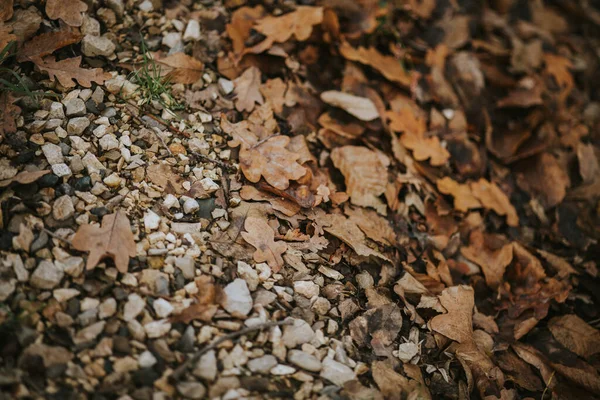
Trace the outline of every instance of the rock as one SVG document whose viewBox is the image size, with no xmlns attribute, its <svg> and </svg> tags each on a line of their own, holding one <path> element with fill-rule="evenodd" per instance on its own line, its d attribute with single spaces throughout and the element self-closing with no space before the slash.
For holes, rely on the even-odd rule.
<svg viewBox="0 0 600 400">
<path fill-rule="evenodd" d="M 162 298 L 158 298 L 158 299 L 154 301 L 153 306 L 157 316 L 160 318 L 165 318 L 167 317 L 173 312 L 174 308 L 168 301 Z"/>
<path fill-rule="evenodd" d="M 57 119 L 62 120 L 65 118 L 64 107 L 63 109 L 63 104 L 59 102 L 52 102 L 50 105 L 50 111 L 49 109 L 48 119 Z"/>
<path fill-rule="evenodd" d="M 278 364 L 277 359 L 272 355 L 268 354 L 258 358 L 253 359 L 247 362 L 247 366 L 251 372 L 260 373 L 267 373 L 274 367 Z"/>
<path fill-rule="evenodd" d="M 134 319 L 145 309 L 146 303 L 137 293 L 133 293 L 128 296 L 128 300 L 124 307 L 123 316 L 123 321 L 130 321 Z"/>
<path fill-rule="evenodd" d="M 334 384 L 341 387 L 348 381 L 356 379 L 356 376 L 352 369 L 345 365 L 334 360 L 330 358 L 326 358 L 322 364 L 322 369 L 320 374 L 321 378 L 328 380 Z"/>
<path fill-rule="evenodd" d="M 161 217 L 152 211 L 150 209 L 148 212 L 144 214 L 144 224 L 145 228 L 149 231 L 157 229 L 159 227 L 161 218 L 159 218 Z"/>
<path fill-rule="evenodd" d="M 30 279 L 30 284 L 34 287 L 41 289 L 52 289 L 57 286 L 61 281 L 64 275 L 64 273 L 62 269 L 50 260 L 42 260 L 32 275 Z"/>
<path fill-rule="evenodd" d="M 315 296 L 318 296 L 320 292 L 320 288 L 317 284 L 311 281 L 294 281 L 294 291 L 299 294 L 309 299 Z"/>
<path fill-rule="evenodd" d="M 53 297 L 60 303 L 65 302 L 79 295 L 80 293 L 78 290 L 70 288 L 65 288 L 67 289 L 57 289 L 53 291 Z"/>
<path fill-rule="evenodd" d="M 58 221 L 63 221 L 73 216 L 75 212 L 74 206 L 70 196 L 68 195 L 64 195 L 55 200 L 52 211 L 52 216 Z"/>
<path fill-rule="evenodd" d="M 104 82 L 104 86 L 109 92 L 114 94 L 122 92 L 122 96 L 126 97 L 130 97 L 136 92 L 139 87 L 139 85 L 133 83 L 126 79 L 126 77 L 122 75 L 116 75 L 115 77 Z M 108 110 L 110 109 L 106 109 L 105 112 Z"/>
<path fill-rule="evenodd" d="M 187 279 L 195 279 L 195 262 L 193 258 L 188 256 L 180 257 L 175 260 L 175 266 L 181 270 L 183 275 Z"/>
<path fill-rule="evenodd" d="M 212 179 L 207 177 L 207 178 L 202 179 L 200 182 L 202 186 L 202 187 L 208 194 L 213 193 L 219 189 L 219 185 L 212 180 Z"/>
<path fill-rule="evenodd" d="M 67 125 L 67 132 L 72 135 L 81 135 L 86 128 L 90 125 L 90 122 L 88 118 L 84 117 L 78 117 L 70 119 Z"/>
<path fill-rule="evenodd" d="M 93 173 L 99 174 L 101 170 L 105 169 L 104 165 L 97 159 L 95 155 L 89 152 L 87 152 L 85 156 L 81 159 L 86 169 L 89 174 L 95 174 Z"/>
<path fill-rule="evenodd" d="M 321 362 L 319 359 L 312 355 L 299 350 L 289 350 L 287 357 L 289 362 L 303 369 L 313 372 L 319 372 L 322 367 Z"/>
<path fill-rule="evenodd" d="M 259 280 L 258 273 L 248 264 L 242 261 L 238 261 L 237 268 L 237 273 L 239 277 L 245 280 L 249 287 L 250 291 L 254 291 L 258 288 Z"/>
<path fill-rule="evenodd" d="M 245 280 L 237 278 L 232 282 L 227 285 L 224 289 L 225 299 L 222 304 L 223 308 L 233 316 L 245 316 L 249 314 L 252 309 L 253 301 L 247 284 Z"/>
<path fill-rule="evenodd" d="M 104 92 L 99 85 L 98 85 L 92 94 L 91 99 L 96 105 L 99 105 L 103 103 L 104 101 L 104 96 L 105 96 Z"/>
<path fill-rule="evenodd" d="M 14 279 L 3 279 L 1 280 L 0 281 L 0 301 L 5 301 L 15 290 L 17 281 Z"/>
<path fill-rule="evenodd" d="M 290 366 L 285 365 L 281 364 L 278 364 L 269 371 L 272 375 L 276 375 L 281 376 L 286 375 L 290 375 L 296 372 L 296 369 Z"/>
<path fill-rule="evenodd" d="M 192 399 L 202 399 L 206 393 L 206 389 L 202 383 L 198 382 L 179 382 L 176 386 L 178 393 L 185 398 Z"/>
<path fill-rule="evenodd" d="M 101 303 L 98 308 L 98 318 L 100 319 L 104 319 L 112 316 L 116 313 L 117 309 L 117 303 L 115 299 L 113 298 L 108 298 Z"/>
<path fill-rule="evenodd" d="M 210 381 L 214 381 L 216 378 L 218 372 L 216 355 L 214 350 L 210 350 L 210 351 L 201 356 L 192 372 L 194 376 Z"/>
<path fill-rule="evenodd" d="M 197 201 L 196 200 L 192 198 L 187 198 L 189 199 L 186 199 L 183 205 L 183 209 L 186 214 L 191 214 L 199 210 L 199 205 Z"/>
<path fill-rule="evenodd" d="M 419 345 L 415 343 L 411 342 L 407 342 L 399 345 L 397 352 L 394 352 L 394 355 L 398 357 L 402 362 L 406 363 L 410 362 L 415 356 L 419 354 Z"/>
<path fill-rule="evenodd" d="M 123 180 L 122 179 L 116 172 L 111 174 L 103 180 L 103 183 L 107 185 L 108 187 L 113 188 L 119 188 Z"/>
<path fill-rule="evenodd" d="M 287 348 L 294 348 L 299 345 L 312 341 L 315 336 L 315 334 L 311 327 L 306 321 L 299 319 L 293 319 L 293 324 L 284 326 L 282 340 L 284 344 Z"/>
<path fill-rule="evenodd" d="M 123 0 L 106 0 L 106 4 L 118 17 L 122 17 L 124 15 L 125 7 Z"/>
<path fill-rule="evenodd" d="M 50 165 L 61 164 L 59 163 L 64 163 L 64 158 L 61 147 L 51 143 L 45 143 L 42 147 L 42 151 L 47 160 Z"/>
<path fill-rule="evenodd" d="M 172 194 L 168 194 L 164 197 L 163 204 L 167 209 L 175 208 L 179 208 L 180 206 L 179 201 L 176 196 Z"/>
<path fill-rule="evenodd" d="M 366 271 L 362 271 L 362 272 L 356 275 L 356 280 L 360 288 L 364 290 L 365 289 L 370 288 L 374 286 L 374 280 L 372 276 Z"/>
<path fill-rule="evenodd" d="M 73 337 L 73 341 L 75 344 L 79 344 L 95 340 L 98 335 L 103 331 L 106 323 L 105 321 L 99 321 L 81 330 Z"/>
<path fill-rule="evenodd" d="M 52 165 L 52 170 L 53 174 L 60 178 L 61 177 L 67 176 L 71 176 L 72 172 L 68 165 L 64 163 L 62 163 L 58 164 Z"/>
<path fill-rule="evenodd" d="M 137 370 L 139 367 L 137 360 L 130 356 L 129 356 L 122 358 L 115 361 L 113 365 L 113 369 L 117 372 L 120 373 L 124 373 Z"/>
<path fill-rule="evenodd" d="M 138 6 L 138 8 L 142 11 L 146 12 L 150 12 L 154 10 L 154 8 L 153 4 L 151 0 L 143 0 Z"/>
<path fill-rule="evenodd" d="M 331 308 L 331 304 L 326 298 L 322 297 L 318 297 L 313 301 L 311 306 L 311 310 L 315 311 L 317 314 L 322 315 L 326 315 Z"/>
<path fill-rule="evenodd" d="M 199 40 L 201 37 L 200 27 L 199 22 L 195 19 L 189 19 L 188 23 L 184 32 L 183 39 L 185 41 L 195 40 Z"/>
<path fill-rule="evenodd" d="M 177 32 L 169 32 L 164 36 L 162 40 L 162 44 L 170 48 L 173 48 L 177 46 L 181 43 L 182 38 L 181 37 L 181 33 Z"/>
<path fill-rule="evenodd" d="M 111 134 L 107 134 L 103 136 L 102 136 L 99 142 L 100 145 L 103 150 L 106 151 L 119 148 L 119 142 L 115 135 Z"/>
<path fill-rule="evenodd" d="M 183 353 L 189 353 L 193 352 L 194 348 L 194 344 L 196 340 L 194 327 L 190 324 L 185 330 L 183 334 L 179 340 L 176 345 L 177 350 Z"/>
<path fill-rule="evenodd" d="M 91 190 L 92 186 L 91 178 L 89 176 L 85 176 L 76 180 L 73 185 L 73 189 L 76 191 L 83 192 L 88 192 Z"/>
<path fill-rule="evenodd" d="M 116 48 L 115 44 L 106 36 L 107 35 L 102 36 L 85 35 L 81 42 L 81 49 L 84 54 L 89 57 L 102 56 L 107 57 L 111 56 L 114 52 Z"/>
<path fill-rule="evenodd" d="M 144 329 L 146 333 L 149 338 L 157 338 L 166 335 L 170 331 L 171 327 L 171 323 L 166 319 L 161 319 L 163 320 L 153 321 L 148 323 L 144 325 Z"/>
<path fill-rule="evenodd" d="M 140 368 L 149 368 L 156 364 L 157 363 L 157 359 L 155 357 L 151 352 L 146 350 L 139 355 L 138 359 L 138 363 Z"/>
<path fill-rule="evenodd" d="M 227 79 L 223 78 L 219 78 L 217 82 L 218 82 L 218 87 L 222 94 L 227 95 L 233 92 L 234 88 L 235 87 L 233 82 Z"/>
<path fill-rule="evenodd" d="M 40 356 L 43 362 L 43 367 L 48 368 L 57 365 L 66 364 L 73 359 L 73 353 L 65 348 L 57 346 L 51 346 L 40 343 L 35 343 L 26 348 L 21 356 L 21 360 L 25 357 Z"/>
<path fill-rule="evenodd" d="M 84 116 L 86 111 L 85 102 L 80 98 L 74 98 L 65 102 L 66 111 L 66 115 L 70 117 L 77 117 Z"/>
<path fill-rule="evenodd" d="M 78 277 L 82 274 L 84 265 L 84 261 L 82 257 L 71 256 L 67 258 L 60 261 L 56 261 L 56 264 L 67 274 L 74 277 Z"/>
</svg>

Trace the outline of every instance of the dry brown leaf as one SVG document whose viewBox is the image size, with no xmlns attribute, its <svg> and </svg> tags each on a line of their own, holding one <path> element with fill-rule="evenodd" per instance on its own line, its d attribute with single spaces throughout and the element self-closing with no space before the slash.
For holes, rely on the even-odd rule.
<svg viewBox="0 0 600 400">
<path fill-rule="evenodd" d="M 240 196 L 243 200 L 266 201 L 270 203 L 274 210 L 278 211 L 288 216 L 294 216 L 300 211 L 301 207 L 296 203 L 285 198 L 261 191 L 253 186 L 245 185 L 240 192 Z"/>
<path fill-rule="evenodd" d="M 224 296 L 224 294 L 221 287 L 213 283 L 210 277 L 204 275 L 195 280 L 196 285 L 198 289 L 198 294 L 196 297 L 197 302 L 184 309 L 181 313 L 176 315 L 171 318 L 172 323 L 181 322 L 188 324 L 194 320 L 200 320 L 206 322 L 210 322 L 218 309 L 218 304 L 220 304 Z"/>
<path fill-rule="evenodd" d="M 473 337 L 472 317 L 474 304 L 474 291 L 470 286 L 460 285 L 445 289 L 439 297 L 440 302 L 447 311 L 446 314 L 435 316 L 429 323 L 431 329 L 447 337 L 460 343 L 472 341 Z"/>
<path fill-rule="evenodd" d="M 561 257 L 557 256 L 553 254 L 537 248 L 537 252 L 557 273 L 557 277 L 562 278 L 567 277 L 572 274 L 577 275 L 580 273 L 570 265 L 571 264 Z"/>
<path fill-rule="evenodd" d="M 413 75 L 405 70 L 400 61 L 392 56 L 387 56 L 382 54 L 373 47 L 367 49 L 362 47 L 354 48 L 346 42 L 343 42 L 339 49 L 343 57 L 349 60 L 358 62 L 371 67 L 380 72 L 384 77 L 393 82 L 395 82 L 407 88 L 410 87 L 413 81 Z"/>
<path fill-rule="evenodd" d="M 548 327 L 555 339 L 568 349 L 578 355 L 587 359 L 600 352 L 600 331 L 592 327 L 579 317 L 573 314 L 569 314 L 553 318 L 548 322 Z"/>
<path fill-rule="evenodd" d="M 319 219 L 314 221 L 322 226 L 324 230 L 342 241 L 352 248 L 358 255 L 367 257 L 374 256 L 384 260 L 389 260 L 379 252 L 366 245 L 366 236 L 355 223 L 351 221 L 342 215 L 338 214 L 326 214 L 317 214 Z"/>
<path fill-rule="evenodd" d="M 380 117 L 375 104 L 371 100 L 365 97 L 361 97 L 338 91 L 326 91 L 321 93 L 321 100 L 333 106 L 341 108 L 350 114 L 363 121 L 371 121 Z"/>
<path fill-rule="evenodd" d="M 109 258 L 113 259 L 118 270 L 122 273 L 126 273 L 128 269 L 129 257 L 136 257 L 136 245 L 129 221 L 124 211 L 117 211 L 116 213 L 105 215 L 102 220 L 102 226 L 100 227 L 93 225 L 81 225 L 75 234 L 72 240 L 72 246 L 75 250 L 90 252 L 86 264 L 86 269 L 92 269 L 104 258 Z"/>
<path fill-rule="evenodd" d="M 596 155 L 595 147 L 591 144 L 586 144 L 579 142 L 577 146 L 577 157 L 579 165 L 579 172 L 584 184 L 593 183 L 600 175 L 600 164 L 597 156 Z"/>
<path fill-rule="evenodd" d="M 483 207 L 492 210 L 501 216 L 506 216 L 507 225 L 515 227 L 519 225 L 519 219 L 515 209 L 506 195 L 495 183 L 492 183 L 481 178 L 479 181 L 470 183 L 471 192 L 481 203 Z"/>
<path fill-rule="evenodd" d="M 75 43 L 78 43 L 82 37 L 80 33 L 68 31 L 60 31 L 56 32 L 50 32 L 38 35 L 34 37 L 29 41 L 25 43 L 21 49 L 17 53 L 17 61 L 20 62 L 37 60 L 52 53 L 56 50 Z"/>
<path fill-rule="evenodd" d="M 516 167 L 518 171 L 517 182 L 520 188 L 527 192 L 533 197 L 537 198 L 546 210 L 560 204 L 566 195 L 567 189 L 570 185 L 570 180 L 568 175 L 553 155 L 547 153 L 543 153 L 520 162 Z"/>
<path fill-rule="evenodd" d="M 191 84 L 196 82 L 201 78 L 204 71 L 204 65 L 201 61 L 182 52 L 179 52 L 162 58 L 159 54 L 154 53 L 154 58 L 161 68 L 161 74 L 167 77 L 170 81 L 174 83 Z"/>
<path fill-rule="evenodd" d="M 11 33 L 12 29 L 11 27 L 4 25 L 0 24 L 0 49 L 5 49 L 8 44 L 13 41 L 17 41 L 17 36 Z"/>
<path fill-rule="evenodd" d="M 572 62 L 567 58 L 549 53 L 544 53 L 545 69 L 546 76 L 551 76 L 555 81 L 559 88 L 559 100 L 564 103 L 574 87 L 574 80 L 572 75 L 568 69 L 574 68 Z"/>
<path fill-rule="evenodd" d="M 87 4 L 80 0 L 47 0 L 45 9 L 48 17 L 53 20 L 60 19 L 70 26 L 77 27 L 81 26 L 83 22 L 83 14 L 88 8 Z"/>
<path fill-rule="evenodd" d="M 468 247 L 461 247 L 461 254 L 468 259 L 481 267 L 488 286 L 493 289 L 497 288 L 503 281 L 503 277 L 507 266 L 511 263 L 513 256 L 513 249 L 511 244 L 505 244 L 498 240 L 494 240 L 492 236 L 486 236 L 481 230 L 473 230 L 470 235 L 470 243 Z"/>
<path fill-rule="evenodd" d="M 31 59 L 38 67 L 42 71 L 47 72 L 51 79 L 57 79 L 63 87 L 68 88 L 76 87 L 75 80 L 82 86 L 89 88 L 93 82 L 102 85 L 106 79 L 110 79 L 111 74 L 104 72 L 101 68 L 85 69 L 80 67 L 81 60 L 81 56 L 71 58 L 59 61 L 56 61 L 52 55 L 43 59 L 39 58 Z"/>
<path fill-rule="evenodd" d="M 282 112 L 284 106 L 291 107 L 295 105 L 296 101 L 292 93 L 292 91 L 284 81 L 280 78 L 268 79 L 260 88 L 261 94 L 265 97 L 266 102 L 270 104 L 274 112 L 278 114 Z"/>
<path fill-rule="evenodd" d="M 263 104 L 264 100 L 260 91 L 261 79 L 261 73 L 259 69 L 255 67 L 250 67 L 243 72 L 239 77 L 234 80 L 235 86 L 234 92 L 237 96 L 236 101 L 236 109 L 239 111 L 246 111 L 250 112 L 254 109 L 255 103 Z"/>
<path fill-rule="evenodd" d="M 425 119 L 418 116 L 408 107 L 404 107 L 397 111 L 387 111 L 386 116 L 389 120 L 389 128 L 396 132 L 402 132 L 400 139 L 401 144 L 412 151 L 414 159 L 421 161 L 429 159 L 430 164 L 434 166 L 440 166 L 445 164 L 450 157 L 450 153 L 441 144 L 438 136 L 426 136 L 426 123 Z M 393 140 L 397 140 L 394 135 Z"/>
<path fill-rule="evenodd" d="M 182 194 L 184 191 L 182 184 L 184 179 L 178 174 L 174 173 L 171 166 L 165 163 L 161 163 L 159 164 L 151 164 L 146 170 L 146 175 L 150 181 L 168 193 L 175 194 Z"/>
<path fill-rule="evenodd" d="M 264 9 L 261 5 L 254 7 L 249 7 L 245 6 L 238 9 L 231 14 L 231 23 L 226 25 L 226 30 L 229 36 L 232 41 L 234 53 L 239 54 L 244 50 L 246 41 L 249 37 L 255 21 L 263 17 L 265 13 Z"/>
<path fill-rule="evenodd" d="M 286 252 L 287 248 L 287 244 L 282 241 L 274 241 L 275 234 L 273 230 L 264 218 L 249 216 L 246 220 L 244 226 L 246 232 L 241 232 L 243 239 L 257 249 L 252 256 L 256 262 L 267 262 L 274 272 L 278 272 L 284 265 L 282 254 Z"/>
<path fill-rule="evenodd" d="M 23 171 L 11 178 L 2 180 L 0 182 L 0 188 L 8 186 L 13 183 L 25 184 L 29 184 L 34 182 L 38 179 L 47 174 L 51 172 L 50 170 L 43 170 L 41 171 Z"/>
<path fill-rule="evenodd" d="M 0 21 L 7 21 L 12 18 L 13 12 L 13 0 L 3 0 L 0 4 Z"/>
<path fill-rule="evenodd" d="M 366 236 L 373 240 L 385 245 L 391 246 L 395 245 L 397 241 L 395 231 L 390 225 L 387 219 L 383 218 L 374 211 L 360 207 L 346 207 L 344 212 L 349 218 L 355 224 L 364 232 Z"/>
<path fill-rule="evenodd" d="M 321 126 L 326 129 L 335 133 L 336 134 L 349 139 L 354 139 L 358 137 L 364 133 L 365 127 L 361 124 L 353 121 L 347 122 L 343 122 L 336 119 L 332 117 L 331 113 L 324 113 L 319 117 L 318 121 Z"/>
<path fill-rule="evenodd" d="M 17 100 L 7 91 L 5 91 L 0 94 L 0 138 L 4 138 L 6 134 L 11 134 L 16 132 L 17 130 L 16 122 L 15 121 L 22 109 L 13 103 Z"/>
<path fill-rule="evenodd" d="M 346 146 L 335 148 L 331 153 L 331 158 L 335 166 L 341 171 L 344 176 L 346 185 L 346 191 L 350 197 L 352 204 L 365 207 L 371 207 L 377 210 L 381 214 L 386 215 L 386 206 L 379 197 L 385 192 L 387 184 L 387 169 L 390 163 L 388 157 L 381 153 L 362 146 Z"/>
<path fill-rule="evenodd" d="M 463 212 L 467 212 L 468 210 L 482 207 L 482 206 L 478 199 L 472 195 L 469 185 L 465 184 L 460 184 L 447 176 L 435 182 L 439 191 L 444 194 L 453 196 L 454 200 L 454 208 L 459 211 Z"/>
</svg>

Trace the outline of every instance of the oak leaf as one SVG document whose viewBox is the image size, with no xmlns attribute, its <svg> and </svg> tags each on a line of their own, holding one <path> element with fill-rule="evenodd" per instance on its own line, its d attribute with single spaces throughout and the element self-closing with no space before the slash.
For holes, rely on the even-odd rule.
<svg viewBox="0 0 600 400">
<path fill-rule="evenodd" d="M 600 352 L 600 331 L 591 326 L 575 314 L 569 314 L 553 318 L 548 322 L 548 327 L 554 337 L 559 342 L 568 349 L 574 353 L 586 359 Z"/>
<path fill-rule="evenodd" d="M 284 264 L 282 254 L 286 252 L 287 248 L 287 244 L 282 241 L 274 241 L 275 233 L 265 219 L 251 216 L 246 219 L 244 226 L 246 232 L 241 232 L 243 239 L 257 249 L 252 256 L 256 262 L 267 262 L 274 272 L 278 272 Z"/>
<path fill-rule="evenodd" d="M 13 103 L 17 100 L 12 97 L 10 93 L 7 91 L 0 94 L 0 138 L 5 137 L 6 134 L 11 134 L 16 132 L 17 128 L 15 121 L 19 114 L 21 110 L 18 106 Z"/>
<path fill-rule="evenodd" d="M 7 21 L 12 18 L 13 12 L 13 0 L 3 0 L 0 4 L 0 21 Z"/>
<path fill-rule="evenodd" d="M 355 117 L 363 121 L 371 121 L 378 118 L 379 114 L 375 105 L 372 100 L 368 99 L 368 98 L 356 96 L 351 94 L 338 91 L 326 91 L 321 93 L 321 100 L 333 106 L 341 108 Z"/>
<path fill-rule="evenodd" d="M 518 163 L 517 168 L 518 172 L 517 177 L 517 183 L 520 188 L 527 192 L 533 197 L 538 198 L 541 204 L 546 210 L 556 206 L 562 202 L 566 195 L 567 189 L 570 185 L 570 178 L 563 168 L 554 156 L 549 153 L 542 153 Z"/>
<path fill-rule="evenodd" d="M 46 5 L 46 13 L 50 19 L 54 20 L 59 19 L 63 20 L 68 26 L 78 27 L 82 25 L 83 21 L 83 14 L 88 8 L 87 4 L 80 0 L 47 0 Z"/>
<path fill-rule="evenodd" d="M 201 61 L 182 52 L 179 52 L 166 57 L 162 57 L 156 53 L 154 55 L 154 60 L 161 66 L 161 75 L 166 76 L 170 81 L 174 83 L 191 84 L 196 82 L 201 78 L 204 71 L 204 65 Z"/>
<path fill-rule="evenodd" d="M 354 48 L 346 42 L 343 42 L 339 49 L 342 56 L 348 60 L 355 61 L 373 68 L 381 73 L 384 77 L 405 87 L 410 87 L 413 81 L 413 76 L 405 70 L 399 60 L 392 56 L 387 56 L 382 54 L 373 47 L 367 49 L 362 47 Z"/>
<path fill-rule="evenodd" d="M 21 49 L 17 53 L 17 62 L 40 60 L 43 57 L 48 55 L 61 48 L 79 42 L 82 37 L 80 33 L 67 31 L 58 31 L 56 32 L 50 32 L 35 36 L 29 41 L 25 43 Z"/>
<path fill-rule="evenodd" d="M 374 151 L 362 146 L 342 146 L 334 149 L 331 153 L 331 158 L 334 164 L 342 173 L 345 179 L 346 187 L 346 191 L 350 197 L 352 204 L 365 207 L 371 207 L 377 210 L 381 214 L 386 215 L 386 206 L 379 197 L 385 192 L 387 185 L 387 168 L 390 163 L 389 159 L 384 154 Z"/>
<path fill-rule="evenodd" d="M 468 184 L 461 184 L 446 176 L 436 182 L 439 191 L 444 194 L 453 196 L 454 200 L 454 208 L 461 212 L 466 212 L 472 209 L 479 208 L 482 206 L 478 199 L 473 195 Z"/>
<path fill-rule="evenodd" d="M 485 236 L 483 232 L 479 230 L 473 230 L 470 235 L 470 243 L 468 247 L 461 247 L 461 254 L 468 259 L 481 267 L 488 286 L 494 289 L 498 287 L 502 282 L 506 268 L 511 262 L 513 258 L 513 249 L 511 244 L 494 243 L 493 237 Z"/>
<path fill-rule="evenodd" d="M 362 230 L 352 221 L 344 216 L 339 214 L 317 214 L 318 218 L 314 221 L 321 226 L 323 230 L 338 238 L 352 248 L 358 255 L 366 257 L 373 256 L 377 257 L 383 260 L 387 260 L 389 259 L 376 250 L 373 249 L 366 244 L 366 237 Z"/>
<path fill-rule="evenodd" d="M 109 258 L 113 259 L 118 270 L 122 273 L 127 273 L 129 258 L 136 256 L 136 245 L 129 221 L 126 215 L 122 210 L 115 213 L 103 216 L 101 227 L 87 224 L 79 227 L 72 240 L 72 245 L 76 250 L 89 252 L 86 267 L 88 270 L 92 269 L 104 258 Z"/>
<path fill-rule="evenodd" d="M 470 342 L 473 338 L 473 333 L 472 318 L 474 303 L 474 291 L 470 286 L 460 285 L 447 288 L 438 296 L 441 305 L 447 310 L 446 314 L 435 316 L 429 323 L 431 329 L 447 337 L 460 343 Z"/>
<path fill-rule="evenodd" d="M 265 13 L 264 8 L 260 6 L 252 7 L 245 6 L 238 9 L 231 14 L 231 23 L 226 25 L 226 30 L 233 44 L 233 52 L 237 54 L 241 53 L 244 50 L 246 41 L 249 37 L 255 21 L 263 17 Z"/>
<path fill-rule="evenodd" d="M 255 67 L 250 67 L 243 72 L 239 77 L 234 80 L 235 88 L 234 92 L 237 96 L 236 101 L 236 109 L 239 111 L 246 111 L 250 112 L 254 109 L 255 103 L 263 104 L 264 100 L 260 91 L 261 77 L 261 73 L 259 69 Z"/>
<path fill-rule="evenodd" d="M 11 33 L 12 29 L 11 27 L 4 25 L 0 25 L 0 49 L 5 49 L 8 44 L 13 41 L 17 41 L 17 36 Z"/>
<path fill-rule="evenodd" d="M 180 175 L 174 172 L 169 164 L 163 163 L 149 165 L 146 171 L 146 175 L 151 182 L 167 192 L 173 194 L 182 194 L 184 190 L 182 184 L 184 180 Z"/>
<path fill-rule="evenodd" d="M 396 244 L 397 240 L 395 231 L 390 225 L 387 219 L 382 217 L 374 211 L 360 207 L 347 207 L 344 211 L 351 221 L 355 223 L 365 234 L 370 239 L 385 245 L 392 246 Z"/>
<path fill-rule="evenodd" d="M 506 221 L 509 226 L 518 226 L 519 220 L 516 210 L 504 192 L 494 183 L 487 181 L 484 179 L 479 179 L 479 181 L 470 183 L 471 193 L 480 201 L 484 208 L 492 210 L 501 216 L 506 216 Z"/>
<path fill-rule="evenodd" d="M 104 72 L 101 68 L 85 69 L 80 67 L 81 59 L 81 55 L 73 58 L 57 61 L 53 57 L 37 58 L 32 60 L 38 67 L 42 71 L 47 72 L 50 78 L 58 80 L 63 87 L 68 88 L 76 87 L 75 80 L 82 86 L 87 88 L 91 87 L 92 82 L 102 85 L 106 79 L 110 79 L 111 75 Z"/>
<path fill-rule="evenodd" d="M 270 203 L 274 210 L 278 211 L 287 216 L 294 216 L 300 211 L 301 207 L 296 203 L 281 196 L 278 196 L 265 192 L 259 190 L 253 186 L 246 185 L 241 188 L 240 196 L 243 200 L 266 201 Z"/>
</svg>

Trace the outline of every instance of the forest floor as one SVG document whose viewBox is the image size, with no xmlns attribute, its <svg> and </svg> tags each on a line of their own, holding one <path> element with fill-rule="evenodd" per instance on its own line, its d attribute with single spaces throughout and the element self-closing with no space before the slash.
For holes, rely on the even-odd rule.
<svg viewBox="0 0 600 400">
<path fill-rule="evenodd" d="M 600 399 L 600 282 L 598 275 L 600 224 L 600 5 L 598 1 L 340 0 L 268 1 L 54 0 L 2 0 L 0 10 L 0 398 L 160 400 L 169 398 L 210 399 Z"/>
</svg>

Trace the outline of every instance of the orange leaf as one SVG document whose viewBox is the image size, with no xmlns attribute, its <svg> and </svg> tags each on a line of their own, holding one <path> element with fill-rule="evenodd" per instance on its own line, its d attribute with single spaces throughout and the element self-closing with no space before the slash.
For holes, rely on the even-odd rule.
<svg viewBox="0 0 600 400">
<path fill-rule="evenodd" d="M 470 235 L 470 246 L 461 248 L 461 254 L 468 259 L 481 267 L 486 280 L 487 285 L 491 288 L 496 289 L 502 282 L 506 268 L 511 262 L 513 258 L 513 252 L 512 245 L 508 244 L 501 244 L 493 243 L 493 237 L 485 236 L 483 232 L 479 230 L 473 230 Z"/>
<path fill-rule="evenodd" d="M 474 303 L 474 293 L 473 288 L 463 285 L 446 288 L 438 297 L 440 302 L 447 311 L 447 313 L 434 317 L 429 324 L 431 329 L 447 337 L 460 343 L 468 342 L 472 340 L 473 333 L 472 318 Z"/>
<path fill-rule="evenodd" d="M 161 75 L 165 75 L 174 83 L 191 84 L 196 82 L 201 78 L 204 71 L 204 65 L 201 61 L 182 52 L 179 52 L 166 57 L 162 57 L 158 54 L 154 53 L 154 59 L 161 67 Z"/>
<path fill-rule="evenodd" d="M 445 177 L 437 181 L 437 187 L 440 192 L 444 194 L 453 196 L 454 200 L 454 208 L 459 211 L 466 212 L 472 209 L 483 207 L 479 201 L 472 193 L 468 184 L 460 184 L 449 177 Z"/>
<path fill-rule="evenodd" d="M 249 36 L 255 21 L 263 17 L 265 13 L 264 8 L 260 5 L 253 8 L 245 6 L 238 9 L 231 14 L 231 23 L 227 24 L 226 29 L 233 44 L 233 51 L 237 54 L 241 53 L 245 47 L 245 43 Z"/>
<path fill-rule="evenodd" d="M 246 111 L 250 112 L 254 109 L 255 103 L 263 104 L 264 100 L 260 91 L 261 77 L 261 73 L 259 69 L 255 67 L 250 67 L 243 72 L 239 77 L 235 79 L 235 89 L 234 91 L 237 96 L 236 103 L 236 109 L 239 111 Z"/>
<path fill-rule="evenodd" d="M 274 241 L 274 232 L 265 219 L 251 216 L 247 218 L 244 225 L 246 232 L 241 232 L 243 239 L 257 249 L 252 256 L 256 262 L 267 262 L 274 272 L 278 272 L 284 264 L 284 262 L 281 255 L 287 251 L 287 244 L 282 241 Z"/>
<path fill-rule="evenodd" d="M 499 215 L 506 216 L 507 224 L 510 226 L 518 226 L 519 220 L 517 213 L 515 209 L 506 195 L 495 183 L 492 183 L 481 178 L 479 181 L 470 183 L 471 192 L 481 203 L 483 207 L 494 211 Z"/>
<path fill-rule="evenodd" d="M 46 13 L 50 19 L 56 20 L 57 19 L 62 19 L 68 26 L 78 27 L 82 25 L 83 21 L 82 13 L 86 11 L 88 7 L 87 4 L 79 0 L 47 0 L 46 5 Z"/>
<path fill-rule="evenodd" d="M 81 36 L 78 32 L 62 31 L 50 32 L 36 36 L 26 43 L 23 46 L 17 53 L 17 61 L 21 62 L 26 61 L 32 61 L 50 54 L 56 50 L 78 42 L 81 40 Z"/>
<path fill-rule="evenodd" d="M 51 57 L 47 57 L 42 60 L 41 58 L 31 59 L 42 71 L 46 71 L 51 79 L 57 79 L 61 85 L 67 88 L 75 87 L 75 80 L 82 86 L 89 88 L 93 82 L 103 84 L 105 80 L 111 77 L 110 73 L 105 73 L 101 68 L 85 69 L 80 67 L 81 60 L 81 56 L 58 61 Z"/>
<path fill-rule="evenodd" d="M 17 127 L 15 121 L 21 111 L 20 107 L 17 106 L 13 103 L 17 100 L 12 97 L 8 91 L 7 91 L 0 94 L 0 138 L 5 137 L 5 133 L 6 134 L 16 133 Z"/>
<path fill-rule="evenodd" d="M 0 21 L 7 21 L 12 18 L 13 12 L 13 0 L 3 0 L 0 4 Z"/>
<path fill-rule="evenodd" d="M 76 250 L 89 252 L 86 268 L 89 270 L 94 268 L 102 259 L 107 257 L 113 259 L 118 270 L 123 273 L 127 273 L 129 258 L 136 256 L 136 245 L 133 234 L 130 227 L 130 223 L 125 213 L 120 210 L 113 214 L 105 215 L 102 220 L 102 226 L 100 227 L 93 225 L 81 225 L 72 239 L 72 245 Z"/>
<path fill-rule="evenodd" d="M 270 48 L 273 43 L 282 43 L 287 41 L 294 35 L 298 41 L 305 41 L 310 37 L 314 25 L 320 24 L 323 20 L 323 7 L 298 6 L 296 10 L 287 14 L 278 17 L 270 16 L 260 19 L 254 27 L 256 31 L 266 36 L 266 39 L 255 47 L 261 52 Z"/>
</svg>

